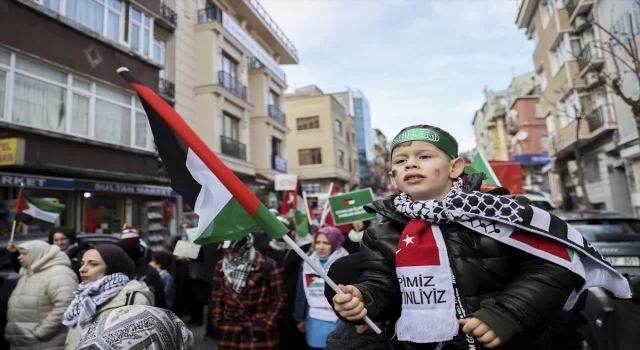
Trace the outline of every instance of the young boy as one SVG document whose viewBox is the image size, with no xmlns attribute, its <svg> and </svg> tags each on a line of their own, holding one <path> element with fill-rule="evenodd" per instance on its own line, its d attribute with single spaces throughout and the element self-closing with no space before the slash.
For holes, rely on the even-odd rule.
<svg viewBox="0 0 640 350">
<path fill-rule="evenodd" d="M 387 322 L 387 333 L 394 349 L 466 349 L 496 348 L 520 350 L 544 348 L 540 340 L 548 322 L 563 306 L 583 282 L 579 268 L 570 271 L 573 262 L 566 263 L 541 253 L 542 242 L 550 247 L 549 251 L 571 262 L 566 245 L 531 232 L 542 232 L 552 237 L 560 228 L 589 259 L 598 260 L 599 256 L 573 228 L 546 212 L 504 197 L 478 192 L 484 174 L 464 174 L 464 160 L 458 156 L 458 143 L 448 132 L 426 124 L 404 128 L 394 139 L 391 148 L 391 180 L 401 193 L 365 207 L 366 211 L 377 212 L 387 220 L 366 230 L 362 241 L 359 284 L 340 287 L 346 294 L 334 296 L 334 309 L 344 319 L 361 324 L 365 314 L 375 322 Z M 621 283 L 615 293 L 620 296 L 626 292 L 615 272 L 606 271 L 613 278 L 602 283 Z M 531 247 L 525 253 L 525 245 L 538 247 L 535 256 Z M 504 193 L 504 189 L 495 189 L 493 193 Z"/>
<path fill-rule="evenodd" d="M 174 281 L 173 277 L 169 271 L 173 263 L 174 259 L 172 254 L 166 251 L 158 251 L 153 253 L 152 261 L 149 264 L 158 271 L 162 281 L 167 308 L 171 311 L 173 306 L 174 288 Z"/>
</svg>

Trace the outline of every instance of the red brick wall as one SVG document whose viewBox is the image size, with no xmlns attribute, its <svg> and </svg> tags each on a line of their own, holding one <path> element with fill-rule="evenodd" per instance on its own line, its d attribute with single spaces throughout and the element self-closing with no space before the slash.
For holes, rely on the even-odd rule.
<svg viewBox="0 0 640 350">
<path fill-rule="evenodd" d="M 541 141 L 541 137 L 547 134 L 546 126 L 544 118 L 537 118 L 536 109 L 537 98 L 520 98 L 514 103 L 513 108 L 518 114 L 518 126 L 517 131 L 525 131 L 529 136 L 523 141 L 519 141 L 522 148 L 521 154 L 530 154 L 545 153 L 546 151 L 543 147 Z M 511 158 L 515 153 L 516 149 L 515 146 L 510 154 Z"/>
</svg>

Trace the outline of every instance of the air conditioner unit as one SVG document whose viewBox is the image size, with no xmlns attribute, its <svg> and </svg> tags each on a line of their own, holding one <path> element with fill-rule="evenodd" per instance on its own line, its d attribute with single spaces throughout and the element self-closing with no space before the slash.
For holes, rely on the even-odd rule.
<svg viewBox="0 0 640 350">
<path fill-rule="evenodd" d="M 578 16 L 577 15 L 573 23 L 573 26 L 576 31 L 580 31 L 588 26 L 589 24 L 585 16 L 581 15 Z"/>
<path fill-rule="evenodd" d="M 585 76 L 584 80 L 585 80 L 586 85 L 589 86 L 593 85 L 599 82 L 599 78 L 597 73 L 595 72 L 588 72 Z"/>
</svg>

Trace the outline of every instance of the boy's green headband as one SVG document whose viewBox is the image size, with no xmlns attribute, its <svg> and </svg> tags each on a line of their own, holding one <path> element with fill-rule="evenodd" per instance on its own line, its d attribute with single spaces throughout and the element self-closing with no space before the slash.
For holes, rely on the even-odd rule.
<svg viewBox="0 0 640 350">
<path fill-rule="evenodd" d="M 458 157 L 457 149 L 449 138 L 429 129 L 421 128 L 414 128 L 402 132 L 393 139 L 391 147 L 391 153 L 400 144 L 412 141 L 424 141 L 432 144 L 447 154 L 452 160 Z"/>
</svg>

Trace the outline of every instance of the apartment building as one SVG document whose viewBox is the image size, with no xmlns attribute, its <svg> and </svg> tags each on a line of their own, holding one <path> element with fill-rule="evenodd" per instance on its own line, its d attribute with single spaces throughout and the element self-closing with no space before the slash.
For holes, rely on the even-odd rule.
<svg viewBox="0 0 640 350">
<path fill-rule="evenodd" d="M 273 205 L 277 198 L 273 189 L 275 173 L 288 173 L 288 165 L 286 160 L 288 127 L 282 97 L 287 86 L 285 73 L 280 64 L 298 64 L 297 51 L 295 47 L 257 0 L 199 0 L 179 3 L 177 10 L 181 25 L 176 32 L 176 109 L 189 123 L 199 135 L 237 176 L 267 204 Z"/>
<path fill-rule="evenodd" d="M 178 25 L 176 15 L 169 5 L 159 0 L 67 0 L 0 0 L 0 135 L 2 166 L 0 173 L 0 196 L 4 210 L 0 210 L 0 231 L 7 231 L 18 188 L 22 185 L 31 196 L 49 198 L 67 205 L 60 224 L 86 232 L 120 232 L 124 223 L 155 231 L 162 237 L 168 231 L 175 232 L 181 211 L 179 195 L 169 187 L 169 180 L 158 158 L 144 111 L 134 93 L 115 71 L 124 65 L 143 83 L 155 89 L 170 102 L 173 98 L 171 80 L 175 78 L 171 65 L 167 65 L 167 48 Z M 37 231 L 37 227 L 31 226 L 29 232 Z"/>
<path fill-rule="evenodd" d="M 361 91 L 348 88 L 343 92 L 333 93 L 333 95 L 348 107 L 350 115 L 354 116 L 358 157 L 360 183 L 364 186 L 369 186 L 373 185 L 373 175 L 372 170 L 375 158 L 375 148 L 374 144 L 376 136 L 372 127 L 369 101 Z"/>
<path fill-rule="evenodd" d="M 563 193 L 553 194 L 562 198 L 565 210 L 579 209 L 580 197 L 586 195 L 592 207 L 632 213 L 626 176 L 626 166 L 621 159 L 613 137 L 618 127 L 612 91 L 600 83 L 598 72 L 605 68 L 603 50 L 596 44 L 602 40 L 602 32 L 590 23 L 600 20 L 598 8 L 595 1 L 575 0 L 525 0 L 520 3 L 520 7 L 516 22 L 519 28 L 525 29 L 528 40 L 534 40 L 536 47 L 533 55 L 534 67 L 539 76 L 541 87 L 540 100 L 542 113 L 545 117 L 550 140 L 549 153 L 553 160 L 550 180 L 559 179 L 561 184 L 551 188 L 561 188 Z M 584 173 L 588 193 L 582 195 L 578 182 L 577 171 Z M 575 146 L 579 149 L 582 160 L 581 164 L 576 164 L 574 156 Z"/>
<path fill-rule="evenodd" d="M 513 78 L 508 88 L 500 91 L 493 91 L 485 88 L 484 92 L 485 96 L 485 102 L 481 108 L 475 112 L 472 122 L 478 148 L 487 159 L 492 160 L 506 161 L 510 159 L 510 150 L 512 142 L 511 136 L 506 129 L 505 119 L 509 106 L 511 106 L 517 97 L 532 94 L 538 83 L 535 73 L 527 73 Z"/>
<path fill-rule="evenodd" d="M 288 115 L 287 126 L 291 131 L 288 138 L 288 153 L 289 171 L 299 176 L 303 190 L 308 193 L 328 192 L 331 182 L 341 191 L 348 191 L 358 186 L 360 182 L 354 118 L 349 112 L 349 108 L 332 94 L 326 94 L 315 85 L 311 85 L 297 89 L 291 94 L 285 95 L 285 104 Z"/>
<path fill-rule="evenodd" d="M 390 148 L 389 141 L 382 131 L 378 129 L 373 129 L 375 136 L 374 148 L 375 150 L 374 166 L 372 170 L 374 179 L 372 181 L 372 187 L 376 194 L 383 195 L 391 194 L 392 188 L 389 175 L 391 170 L 390 153 Z"/>
</svg>

